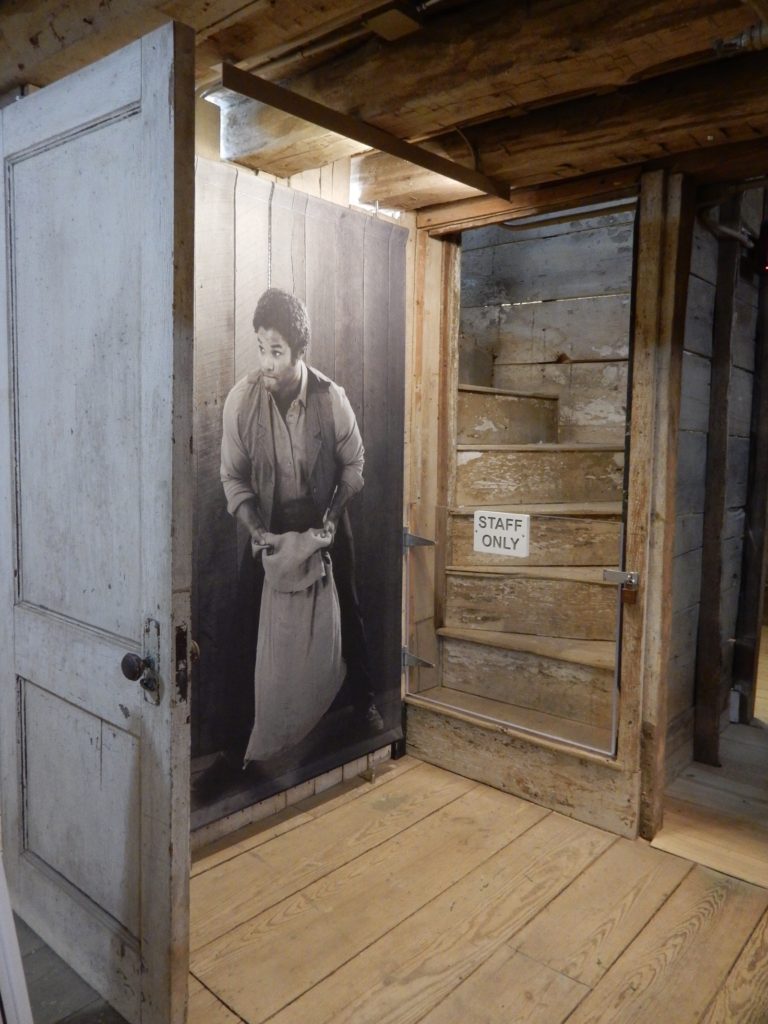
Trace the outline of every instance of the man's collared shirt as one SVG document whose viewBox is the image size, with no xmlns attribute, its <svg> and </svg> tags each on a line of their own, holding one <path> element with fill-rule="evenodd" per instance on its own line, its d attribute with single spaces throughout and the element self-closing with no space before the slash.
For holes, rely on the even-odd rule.
<svg viewBox="0 0 768 1024">
<path fill-rule="evenodd" d="M 256 433 L 258 425 L 254 417 L 244 415 L 260 391 L 269 408 L 276 473 L 276 492 L 282 502 L 294 497 L 305 497 L 309 492 L 306 428 L 308 370 L 302 360 L 302 382 L 298 396 L 290 405 L 284 421 L 272 396 L 263 385 L 260 372 L 250 374 L 237 382 L 230 392 L 224 405 L 221 456 L 221 479 L 227 500 L 227 509 L 233 516 L 242 501 L 258 498 L 254 485 L 253 461 L 260 450 Z M 346 483 L 353 494 L 363 488 L 364 448 L 354 413 L 343 388 L 330 380 L 328 390 L 334 427 L 334 457 L 339 470 L 338 482 Z"/>
</svg>

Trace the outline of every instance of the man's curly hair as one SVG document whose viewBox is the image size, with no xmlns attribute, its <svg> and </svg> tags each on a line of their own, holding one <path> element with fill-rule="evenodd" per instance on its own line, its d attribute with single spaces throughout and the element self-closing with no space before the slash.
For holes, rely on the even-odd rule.
<svg viewBox="0 0 768 1024">
<path fill-rule="evenodd" d="M 258 299 L 253 318 L 253 325 L 255 332 L 261 328 L 275 330 L 280 334 L 290 348 L 292 356 L 295 360 L 310 344 L 310 323 L 307 308 L 299 298 L 278 288 L 270 288 Z"/>
</svg>

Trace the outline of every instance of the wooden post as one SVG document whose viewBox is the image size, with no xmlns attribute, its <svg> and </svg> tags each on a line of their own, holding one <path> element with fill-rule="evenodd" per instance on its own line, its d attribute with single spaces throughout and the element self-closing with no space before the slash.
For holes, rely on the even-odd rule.
<svg viewBox="0 0 768 1024">
<path fill-rule="evenodd" d="M 665 775 L 664 762 L 667 721 L 667 671 L 671 623 L 670 594 L 675 526 L 675 499 L 681 375 L 686 293 L 694 210 L 692 192 L 679 174 L 669 177 L 661 170 L 644 175 L 641 185 L 638 250 L 635 281 L 635 315 L 632 368 L 631 442 L 628 505 L 627 568 L 641 571 L 639 602 L 625 606 L 622 640 L 622 699 L 641 692 L 641 776 L 640 833 L 650 839 L 661 826 Z M 620 737 L 620 750 L 632 737 Z"/>
<path fill-rule="evenodd" d="M 712 368 L 706 466 L 706 492 L 704 512 L 701 600 L 697 652 L 694 739 L 694 759 L 718 767 L 720 718 L 723 709 L 724 665 L 723 657 L 721 588 L 723 571 L 722 558 L 722 538 L 727 508 L 729 408 L 734 310 L 742 248 L 737 239 L 721 239 L 719 249 L 718 270 L 713 339 Z M 740 195 L 731 198 L 721 208 L 721 221 L 728 225 L 739 225 L 742 199 Z"/>
</svg>

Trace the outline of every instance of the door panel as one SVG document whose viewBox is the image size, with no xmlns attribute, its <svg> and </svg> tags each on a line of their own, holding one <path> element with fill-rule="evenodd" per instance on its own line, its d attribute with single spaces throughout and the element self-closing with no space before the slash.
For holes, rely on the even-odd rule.
<svg viewBox="0 0 768 1024">
<path fill-rule="evenodd" d="M 0 371 L 7 374 L 0 407 L 0 499 L 3 663 L 1 689 L 3 843 L 12 894 L 19 913 L 129 1021 L 174 1024 L 185 1019 L 188 849 L 188 747 L 186 649 L 191 561 L 191 485 L 192 33 L 170 25 L 122 51 L 2 111 L 5 208 L 0 246 L 7 263 L 0 294 Z M 159 702 L 121 674 L 121 658 L 129 652 L 145 655 L 145 622 L 157 622 Z"/>
</svg>

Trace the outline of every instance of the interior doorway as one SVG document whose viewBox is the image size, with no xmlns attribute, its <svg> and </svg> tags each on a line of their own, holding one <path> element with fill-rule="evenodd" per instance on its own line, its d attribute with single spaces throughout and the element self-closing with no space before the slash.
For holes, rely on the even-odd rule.
<svg viewBox="0 0 768 1024">
<path fill-rule="evenodd" d="M 765 314 L 764 191 L 760 184 L 745 183 L 700 204 L 694 238 L 683 361 L 678 487 L 678 522 L 672 652 L 669 676 L 668 780 L 662 829 L 653 841 L 656 846 L 763 885 L 768 884 L 768 634 L 764 624 L 766 495 Z"/>
<path fill-rule="evenodd" d="M 458 237 L 460 257 L 456 380 L 450 388 L 444 447 L 444 501 L 436 508 L 436 670 L 411 677 L 409 692 L 420 700 L 527 733 L 611 756 L 616 752 L 620 674 L 621 592 L 615 581 L 624 568 L 624 544 L 632 283 L 636 200 L 632 197 L 464 230 Z"/>
</svg>

